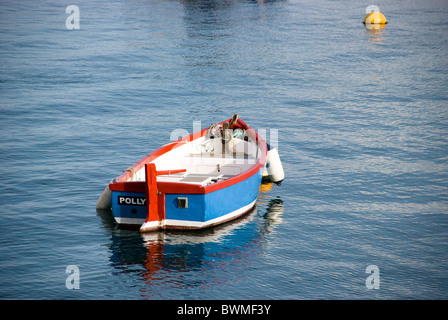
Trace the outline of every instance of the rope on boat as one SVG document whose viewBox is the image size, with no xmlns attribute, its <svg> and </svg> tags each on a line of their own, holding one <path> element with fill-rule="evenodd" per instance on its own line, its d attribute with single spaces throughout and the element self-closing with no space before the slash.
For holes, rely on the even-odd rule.
<svg viewBox="0 0 448 320">
<path fill-rule="evenodd" d="M 131 173 L 131 181 L 134 181 L 135 172 L 135 168 L 131 166 L 131 167 L 128 168 L 123 171 L 123 172 L 128 171 L 132 172 Z"/>
<path fill-rule="evenodd" d="M 201 153 L 213 153 L 214 151 L 214 147 L 210 148 L 206 145 L 213 142 L 213 140 L 207 140 L 206 142 L 202 144 L 198 144 L 196 147 L 196 151 L 197 151 Z"/>
</svg>

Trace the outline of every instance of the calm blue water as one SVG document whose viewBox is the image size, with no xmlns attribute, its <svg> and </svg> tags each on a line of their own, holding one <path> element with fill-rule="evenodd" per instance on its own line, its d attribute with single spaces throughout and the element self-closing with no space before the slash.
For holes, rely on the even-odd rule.
<svg viewBox="0 0 448 320">
<path fill-rule="evenodd" d="M 296 1 L 204 0 L 56 1 L 0 1 L 0 220 L 0 299 L 448 299 L 448 3 L 444 1 Z M 142 235 L 134 231 L 117 229 L 109 212 L 96 212 L 95 203 L 107 183 L 140 158 L 169 140 L 172 129 L 192 131 L 193 121 L 201 120 L 204 126 L 230 117 L 235 111 L 253 127 L 278 132 L 278 147 L 287 177 L 282 186 L 264 186 L 255 210 L 243 219 L 222 227 L 192 234 L 166 233 Z M 389 22 L 382 30 L 368 31 L 362 23 L 367 5 L 377 4 Z M 80 9 L 80 30 L 67 30 L 65 8 L 73 3 Z M 78 265 L 80 289 L 66 289 L 66 266 Z M 378 266 L 380 289 L 366 288 L 367 266 Z"/>
</svg>

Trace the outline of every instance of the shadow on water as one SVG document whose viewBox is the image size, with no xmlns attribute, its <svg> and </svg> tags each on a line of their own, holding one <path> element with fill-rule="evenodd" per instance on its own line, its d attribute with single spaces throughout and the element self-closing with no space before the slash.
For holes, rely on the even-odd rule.
<svg viewBox="0 0 448 320">
<path fill-rule="evenodd" d="M 208 287 L 215 284 L 229 281 L 224 275 L 229 276 L 228 270 L 232 268 L 239 269 L 248 263 L 250 259 L 262 255 L 270 233 L 282 222 L 283 202 L 280 197 L 272 198 L 267 192 L 272 188 L 272 184 L 263 184 L 260 189 L 260 196 L 255 207 L 244 216 L 222 225 L 198 231 L 168 231 L 147 233 L 143 234 L 136 230 L 128 230 L 119 228 L 113 221 L 111 214 L 105 211 L 97 212 L 103 223 L 103 227 L 111 233 L 110 249 L 111 253 L 110 260 L 111 264 L 117 272 L 131 274 L 142 287 L 140 291 L 143 298 L 157 298 L 157 290 L 161 285 L 165 289 L 169 286 L 173 289 L 197 287 Z"/>
</svg>

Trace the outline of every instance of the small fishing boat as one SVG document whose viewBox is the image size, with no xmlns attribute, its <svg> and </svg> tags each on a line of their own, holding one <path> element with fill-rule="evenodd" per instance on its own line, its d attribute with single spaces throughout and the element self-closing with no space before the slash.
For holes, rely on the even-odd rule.
<svg viewBox="0 0 448 320">
<path fill-rule="evenodd" d="M 170 143 L 152 152 L 127 169 L 107 186 L 97 202 L 97 209 L 111 208 L 115 220 L 119 225 L 138 226 L 142 232 L 164 229 L 199 229 L 214 226 L 234 219 L 244 214 L 253 208 L 257 199 L 261 181 L 264 173 L 273 182 L 280 184 L 284 177 L 283 169 L 276 149 L 268 150 L 268 146 L 264 139 L 235 114 L 232 118 Z M 268 158 L 272 162 L 266 167 Z"/>
</svg>

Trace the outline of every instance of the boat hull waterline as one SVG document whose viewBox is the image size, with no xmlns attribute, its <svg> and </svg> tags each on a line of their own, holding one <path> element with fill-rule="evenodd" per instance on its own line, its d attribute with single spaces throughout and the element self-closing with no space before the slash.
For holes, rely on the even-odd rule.
<svg viewBox="0 0 448 320">
<path fill-rule="evenodd" d="M 268 147 L 266 141 L 235 114 L 233 118 L 197 132 L 161 147 L 143 158 L 125 171 L 108 185 L 96 203 L 98 209 L 111 208 L 115 221 L 122 226 L 136 226 L 143 232 L 167 229 L 201 229 L 224 223 L 242 216 L 253 208 L 257 200 L 260 186 L 268 157 Z M 284 178 L 283 168 L 277 163 L 275 167 L 280 168 L 281 181 Z M 279 173 L 274 175 L 278 180 Z"/>
</svg>

